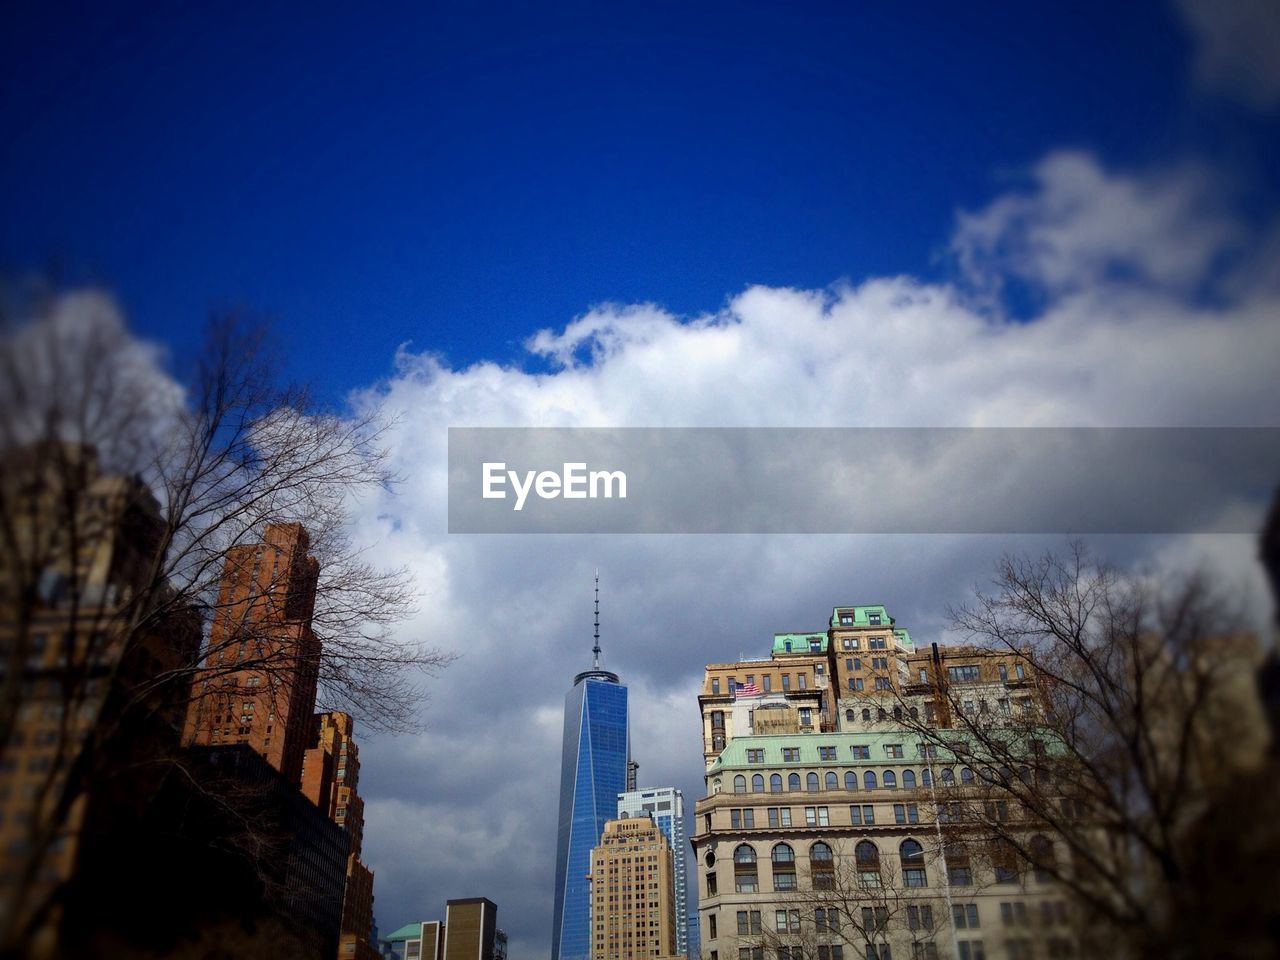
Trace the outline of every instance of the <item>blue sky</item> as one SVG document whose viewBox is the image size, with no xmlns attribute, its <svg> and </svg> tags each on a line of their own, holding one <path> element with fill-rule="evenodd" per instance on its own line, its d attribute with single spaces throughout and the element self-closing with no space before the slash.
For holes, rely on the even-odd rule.
<svg viewBox="0 0 1280 960">
<path fill-rule="evenodd" d="M 392 351 L 404 340 L 463 364 L 483 357 L 524 363 L 519 344 L 536 329 L 563 324 L 599 302 L 653 301 L 683 316 L 716 309 L 750 283 L 811 288 L 883 274 L 943 275 L 950 267 L 942 253 L 957 209 L 976 206 L 1050 148 L 1085 147 L 1113 164 L 1143 166 L 1191 150 L 1234 168 L 1272 206 L 1277 184 L 1258 161 L 1277 145 L 1274 119 L 1191 89 L 1191 34 L 1168 4 L 1055 4 L 887 5 L 699 2 L 624 4 L 421 4 L 369 12 L 331 3 L 304 10 L 282 5 L 22 4 L 9 14 L 0 47 L 5 147 L 0 261 L 11 270 L 54 268 L 113 288 L 138 330 L 183 348 L 209 310 L 242 305 L 272 316 L 293 377 L 316 381 L 329 398 L 390 372 Z"/>
<path fill-rule="evenodd" d="M 386 417 L 391 465 L 404 482 L 352 506 L 352 537 L 380 561 L 409 570 L 422 602 L 400 637 L 459 655 L 422 706 L 419 735 L 372 736 L 360 726 L 366 845 L 382 930 L 439 914 L 447 897 L 489 895 L 517 960 L 548 955 L 563 693 L 590 661 L 592 570 L 601 570 L 604 664 L 627 681 L 642 784 L 681 786 L 690 805 L 704 791 L 696 696 L 705 663 L 764 653 L 773 630 L 819 630 L 834 605 L 883 602 L 920 644 L 951 641 L 945 609 L 964 602 L 1002 552 L 1060 546 L 1058 538 L 785 536 L 756 537 L 450 536 L 446 528 L 447 426 L 1280 426 L 1280 25 L 1269 0 L 864 6 L 850 3 L 437 4 L 355 11 L 351 6 L 16 4 L 0 32 L 0 107 L 5 133 L 0 195 L 0 271 L 51 273 L 64 288 L 98 287 L 57 301 L 68 321 L 127 322 L 143 337 L 188 352 L 208 311 L 238 305 L 273 317 L 287 374 Z M 1260 623 L 1271 613 L 1251 537 L 1096 538 L 1102 555 L 1162 572 L 1206 565 L 1249 594 Z M 911 497 L 910 489 L 885 483 L 884 498 Z"/>
</svg>

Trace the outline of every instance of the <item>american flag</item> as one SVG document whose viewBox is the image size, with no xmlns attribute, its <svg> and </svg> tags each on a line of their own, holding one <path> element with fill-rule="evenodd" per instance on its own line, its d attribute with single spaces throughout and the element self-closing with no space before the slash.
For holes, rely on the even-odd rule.
<svg viewBox="0 0 1280 960">
<path fill-rule="evenodd" d="M 760 691 L 755 683 L 752 681 L 745 684 L 737 684 L 736 696 L 748 696 L 759 695 Z"/>
</svg>

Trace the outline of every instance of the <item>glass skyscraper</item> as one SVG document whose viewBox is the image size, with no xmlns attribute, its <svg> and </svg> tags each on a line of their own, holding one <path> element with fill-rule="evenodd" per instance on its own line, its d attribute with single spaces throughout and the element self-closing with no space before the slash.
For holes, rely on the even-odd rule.
<svg viewBox="0 0 1280 960">
<path fill-rule="evenodd" d="M 592 849 L 598 844 L 606 821 L 616 817 L 618 794 L 626 790 L 629 749 L 627 688 L 619 682 L 617 675 L 598 668 L 598 643 L 597 639 L 597 668 L 577 674 L 565 702 L 552 943 L 552 960 L 587 960 L 591 953 L 589 861 Z"/>
</svg>

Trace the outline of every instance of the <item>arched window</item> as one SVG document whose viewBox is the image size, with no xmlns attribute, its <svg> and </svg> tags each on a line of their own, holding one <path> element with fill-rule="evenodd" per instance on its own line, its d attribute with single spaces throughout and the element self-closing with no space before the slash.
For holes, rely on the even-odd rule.
<svg viewBox="0 0 1280 960">
<path fill-rule="evenodd" d="M 791 773 L 788 778 L 788 791 L 800 791 L 800 778 L 798 773 Z"/>
<path fill-rule="evenodd" d="M 1025 766 L 1019 766 L 1017 772 L 1018 777 L 1023 783 L 1028 785 L 1032 783 L 1032 775 L 1029 767 L 1024 765 Z"/>
<path fill-rule="evenodd" d="M 833 771 L 828 771 L 825 776 L 825 789 L 832 791 L 837 790 L 839 785 L 839 779 L 837 774 Z"/>
<path fill-rule="evenodd" d="M 808 792 L 817 792 L 819 789 L 819 778 L 816 772 L 809 772 L 806 777 L 806 788 Z"/>
<path fill-rule="evenodd" d="M 762 774 L 755 774 L 752 778 L 752 792 L 764 792 L 764 779 Z"/>
<path fill-rule="evenodd" d="M 852 709 L 847 709 L 845 713 L 845 720 L 851 722 L 855 720 L 855 711 Z"/>
<path fill-rule="evenodd" d="M 895 706 L 893 709 L 893 713 L 895 720 L 903 720 L 903 712 L 901 706 Z"/>
<path fill-rule="evenodd" d="M 734 779 L 734 793 L 746 793 L 746 780 L 744 775 L 736 775 Z"/>
<path fill-rule="evenodd" d="M 749 844 L 740 844 L 734 852 L 735 891 L 753 893 L 758 891 L 758 877 L 756 852 Z"/>
<path fill-rule="evenodd" d="M 782 776 L 776 773 L 771 775 L 770 780 L 770 792 L 782 792 Z"/>
<path fill-rule="evenodd" d="M 831 847 L 824 842 L 818 841 L 811 846 L 809 853 L 811 877 L 814 889 L 831 889 L 834 885 L 834 861 Z"/>
<path fill-rule="evenodd" d="M 925 868 L 923 850 L 922 845 L 913 839 L 906 839 L 901 843 L 899 848 L 904 884 L 908 887 L 927 887 L 927 876 Z"/>
<path fill-rule="evenodd" d="M 944 786 L 949 786 L 954 784 L 954 772 L 949 768 L 944 768 L 941 772 L 940 778 L 941 782 Z"/>
<path fill-rule="evenodd" d="M 875 772 L 869 770 L 864 773 L 864 789 L 877 789 L 877 778 Z"/>
<path fill-rule="evenodd" d="M 852 771 L 847 771 L 844 776 L 845 789 L 849 791 L 855 791 L 857 788 L 857 779 L 856 774 Z"/>
<path fill-rule="evenodd" d="M 887 789 L 896 789 L 897 785 L 897 780 L 895 772 L 887 769 L 883 774 L 882 778 L 883 786 Z"/>
<path fill-rule="evenodd" d="M 962 767 L 960 777 L 962 783 L 967 784 L 973 783 L 974 779 L 973 771 L 967 767 Z"/>
<path fill-rule="evenodd" d="M 993 784 L 997 778 L 992 768 L 988 766 L 980 768 L 979 774 L 983 782 L 987 784 Z"/>
<path fill-rule="evenodd" d="M 877 720 L 885 720 L 887 717 L 887 712 L 882 708 L 877 709 Z"/>
<path fill-rule="evenodd" d="M 722 782 L 720 779 L 716 779 L 713 783 L 713 794 L 717 794 L 721 792 L 722 788 Z"/>
<path fill-rule="evenodd" d="M 774 886 L 775 891 L 788 891 L 796 889 L 796 877 L 795 856 L 793 848 L 784 842 L 774 845 L 771 855 Z"/>
<path fill-rule="evenodd" d="M 903 771 L 902 776 L 902 785 L 904 789 L 915 789 L 917 785 L 915 771 L 908 769 Z"/>
<path fill-rule="evenodd" d="M 869 708 L 864 708 L 861 713 L 862 719 L 864 721 L 871 721 L 871 712 Z"/>
<path fill-rule="evenodd" d="M 924 768 L 921 772 L 921 784 L 925 787 L 932 787 L 932 774 L 929 768 Z"/>
<path fill-rule="evenodd" d="M 860 885 L 864 887 L 881 887 L 880 860 L 878 848 L 870 840 L 862 840 L 855 846 L 855 861 Z"/>
<path fill-rule="evenodd" d="M 1029 845 L 1031 864 L 1036 881 L 1040 883 L 1048 883 L 1052 876 L 1051 871 L 1056 865 L 1056 856 L 1052 841 L 1043 835 L 1037 834 L 1031 838 Z"/>
<path fill-rule="evenodd" d="M 991 845 L 991 862 L 996 883 L 1018 883 L 1018 859 L 1016 849 L 1008 839 L 1002 837 L 994 840 Z"/>
<path fill-rule="evenodd" d="M 918 708 L 913 706 L 909 710 L 909 716 L 911 720 L 919 720 L 919 712 Z"/>
<path fill-rule="evenodd" d="M 1013 780 L 1014 774 L 1012 769 L 1007 766 L 1002 766 L 999 771 L 999 775 L 1002 783 L 1008 784 Z"/>
</svg>

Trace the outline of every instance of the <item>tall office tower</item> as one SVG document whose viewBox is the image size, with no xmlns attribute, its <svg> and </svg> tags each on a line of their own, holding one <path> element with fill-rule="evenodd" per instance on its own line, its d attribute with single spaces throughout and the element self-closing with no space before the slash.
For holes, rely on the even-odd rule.
<svg viewBox="0 0 1280 960">
<path fill-rule="evenodd" d="M 373 872 L 361 861 L 363 828 L 363 801 L 358 792 L 359 763 L 358 748 L 353 738 L 354 721 L 350 715 L 341 711 L 315 714 L 313 739 L 304 756 L 301 779 L 301 791 L 332 820 L 347 831 L 350 842 L 347 860 L 339 950 L 340 956 L 354 960 L 370 960 L 378 955 L 372 941 L 373 905 Z"/>
<path fill-rule="evenodd" d="M 617 795 L 625 790 L 629 757 L 627 688 L 619 682 L 618 675 L 600 668 L 598 576 L 596 580 L 595 625 L 592 669 L 577 674 L 565 702 L 551 960 L 587 960 L 591 951 L 589 876 L 592 850 L 603 833 L 605 822 L 616 815 Z"/>
<path fill-rule="evenodd" d="M 187 715 L 185 742 L 206 745 L 248 743 L 295 784 L 300 780 L 303 756 L 311 738 L 321 646 L 311 629 L 319 567 L 315 557 L 308 556 L 309 538 L 301 524 L 269 524 L 260 544 L 235 546 L 228 553 L 210 632 L 208 653 L 193 690 L 193 701 Z"/>
<path fill-rule="evenodd" d="M 494 960 L 497 943 L 496 904 L 484 897 L 449 899 L 446 905 L 442 952 L 442 960 Z"/>
<path fill-rule="evenodd" d="M 674 957 L 677 953 L 677 938 L 684 921 L 678 922 L 674 904 L 674 870 L 670 844 L 657 825 L 648 815 L 608 820 L 598 844 L 591 852 L 592 944 L 590 960 L 633 960 Z"/>
<path fill-rule="evenodd" d="M 689 956 L 689 937 L 687 921 L 686 852 L 685 828 L 682 791 L 673 787 L 656 787 L 639 790 L 632 789 L 618 795 L 618 818 L 651 817 L 662 833 L 672 850 L 674 881 L 674 905 L 676 919 L 676 952 L 683 956 Z"/>
</svg>

